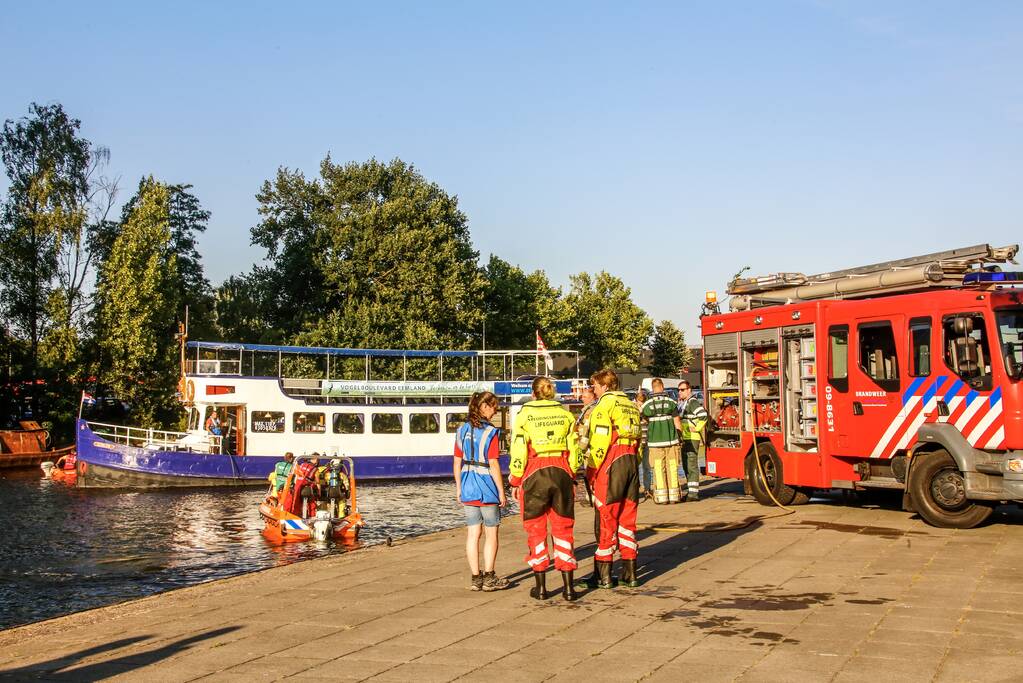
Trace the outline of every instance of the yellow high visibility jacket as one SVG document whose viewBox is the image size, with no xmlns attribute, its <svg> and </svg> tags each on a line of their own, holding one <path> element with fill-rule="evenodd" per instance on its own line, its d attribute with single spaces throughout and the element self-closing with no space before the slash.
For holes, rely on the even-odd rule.
<svg viewBox="0 0 1023 683">
<path fill-rule="evenodd" d="M 620 391 L 608 391 L 603 394 L 597 402 L 590 416 L 590 445 L 588 467 L 598 468 L 604 460 L 610 447 L 617 444 L 638 446 L 641 433 L 640 414 L 633 401 Z"/>
<path fill-rule="evenodd" d="M 567 452 L 570 469 L 574 474 L 580 466 L 580 453 L 578 445 L 578 437 L 574 429 L 575 420 L 571 413 L 555 400 L 535 400 L 524 404 L 515 419 L 510 453 L 511 457 L 509 473 L 512 477 L 521 478 L 525 472 L 527 461 L 530 457 L 559 457 Z"/>
<path fill-rule="evenodd" d="M 709 418 L 709 416 L 701 401 L 691 396 L 683 405 L 680 411 L 680 415 L 682 424 L 683 438 L 685 441 L 694 442 L 697 446 L 702 440 L 702 436 L 704 428 Z"/>
</svg>

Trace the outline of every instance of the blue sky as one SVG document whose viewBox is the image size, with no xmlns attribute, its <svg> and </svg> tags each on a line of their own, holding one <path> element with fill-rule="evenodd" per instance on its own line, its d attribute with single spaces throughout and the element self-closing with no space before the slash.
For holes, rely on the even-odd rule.
<svg viewBox="0 0 1023 683">
<path fill-rule="evenodd" d="M 720 289 L 736 270 L 817 272 L 981 242 L 1018 243 L 1023 222 L 1023 4 L 1015 2 L 885 2 L 822 0 L 732 1 L 728 2 L 558 3 L 179 3 L 148 8 L 145 3 L 17 3 L 6 6 L 0 28 L 6 63 L 0 82 L 0 119 L 23 117 L 30 102 L 59 102 L 82 123 L 85 137 L 112 150 L 110 172 L 121 177 L 122 199 L 149 173 L 169 182 L 188 183 L 214 216 L 199 246 L 212 282 L 249 269 L 264 253 L 249 245 L 249 228 L 258 221 L 255 192 L 282 165 L 314 175 L 327 152 L 337 161 L 403 158 L 460 200 L 482 261 L 492 252 L 528 270 L 540 268 L 562 286 L 572 273 L 605 269 L 621 277 L 654 320 L 671 319 L 693 336 L 705 289 Z"/>
</svg>

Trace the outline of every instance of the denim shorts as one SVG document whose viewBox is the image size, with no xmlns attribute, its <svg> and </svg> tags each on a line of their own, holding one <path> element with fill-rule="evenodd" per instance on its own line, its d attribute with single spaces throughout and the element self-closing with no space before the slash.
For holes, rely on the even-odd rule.
<svg viewBox="0 0 1023 683">
<path fill-rule="evenodd" d="M 476 506 L 472 505 L 464 505 L 466 521 L 467 526 L 473 526 L 482 524 L 487 527 L 497 527 L 500 523 L 500 507 L 497 505 Z"/>
</svg>

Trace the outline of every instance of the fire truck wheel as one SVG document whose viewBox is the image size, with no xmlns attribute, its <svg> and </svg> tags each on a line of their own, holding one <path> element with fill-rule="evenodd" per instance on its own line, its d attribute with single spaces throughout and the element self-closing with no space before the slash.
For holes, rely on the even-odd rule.
<svg viewBox="0 0 1023 683">
<path fill-rule="evenodd" d="M 763 505 L 774 505 L 771 495 L 782 505 L 787 505 L 793 502 L 797 491 L 783 483 L 783 473 L 781 461 L 772 445 L 766 442 L 756 444 L 761 466 L 758 468 L 752 452 L 746 459 L 746 471 L 752 493 L 755 499 Z"/>
<path fill-rule="evenodd" d="M 966 498 L 964 480 L 952 457 L 943 449 L 915 456 L 909 475 L 908 489 L 917 511 L 924 520 L 935 527 L 968 529 L 976 526 L 986 520 L 994 510 L 991 506 L 975 503 Z"/>
</svg>

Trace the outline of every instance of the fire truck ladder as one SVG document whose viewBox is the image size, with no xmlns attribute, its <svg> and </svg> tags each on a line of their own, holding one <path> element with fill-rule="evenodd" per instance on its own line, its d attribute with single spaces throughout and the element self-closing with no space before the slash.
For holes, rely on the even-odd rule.
<svg viewBox="0 0 1023 683">
<path fill-rule="evenodd" d="M 801 273 L 785 272 L 750 278 L 737 278 L 730 283 L 727 291 L 730 296 L 730 310 L 736 311 L 773 305 L 821 299 L 861 298 L 928 289 L 962 287 L 965 274 L 990 270 L 1000 270 L 996 264 L 1012 262 L 1019 249 L 1018 245 L 995 248 L 987 244 L 973 246 L 808 276 Z"/>
</svg>

